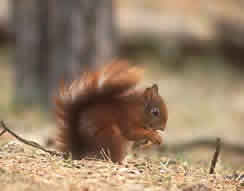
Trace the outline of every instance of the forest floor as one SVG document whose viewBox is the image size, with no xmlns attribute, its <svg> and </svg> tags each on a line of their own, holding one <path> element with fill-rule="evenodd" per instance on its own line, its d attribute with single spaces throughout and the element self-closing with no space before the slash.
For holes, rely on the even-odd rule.
<svg viewBox="0 0 244 191">
<path fill-rule="evenodd" d="M 143 190 L 154 191 L 158 190 L 163 191 L 218 191 L 222 190 L 235 191 L 240 191 L 244 189 L 244 174 L 220 167 L 217 168 L 215 174 L 209 174 L 209 169 L 201 165 L 195 166 L 177 159 L 162 157 L 156 160 L 148 159 L 135 159 L 131 158 L 127 160 L 122 164 L 113 164 L 112 162 L 92 159 L 85 159 L 77 161 L 73 161 L 69 159 L 64 159 L 60 157 L 52 156 L 42 151 L 36 150 L 13 141 L 1 147 L 0 152 L 0 185 L 2 191 L 37 190 L 41 191 L 48 190 L 97 191 L 101 190 L 105 191 L 114 190 L 139 191 Z"/>
</svg>

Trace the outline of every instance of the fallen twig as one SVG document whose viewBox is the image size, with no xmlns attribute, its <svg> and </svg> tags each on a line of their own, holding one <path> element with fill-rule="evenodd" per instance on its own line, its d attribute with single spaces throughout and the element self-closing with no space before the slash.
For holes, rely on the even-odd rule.
<svg viewBox="0 0 244 191">
<path fill-rule="evenodd" d="M 6 131 L 5 128 L 0 134 L 1 137 Z"/>
<path fill-rule="evenodd" d="M 217 138 L 216 143 L 216 149 L 212 160 L 211 163 L 209 174 L 213 174 L 215 172 L 215 168 L 218 158 L 220 151 L 220 145 L 221 141 L 220 138 Z"/>
<path fill-rule="evenodd" d="M 59 156 L 63 156 L 61 157 L 67 156 L 63 153 L 59 153 L 55 151 L 51 150 L 49 150 L 43 147 L 37 143 L 36 142 L 27 140 L 21 137 L 8 128 L 4 122 L 4 121 L 1 120 L 0 123 L 1 127 L 4 129 L 0 134 L 0 136 L 6 132 L 7 132 L 16 138 L 16 139 L 25 144 L 36 148 L 48 153 L 52 155 Z"/>
</svg>

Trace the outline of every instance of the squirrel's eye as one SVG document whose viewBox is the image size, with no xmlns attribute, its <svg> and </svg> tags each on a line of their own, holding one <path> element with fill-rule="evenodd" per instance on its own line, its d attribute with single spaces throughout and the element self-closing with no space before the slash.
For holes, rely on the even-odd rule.
<svg viewBox="0 0 244 191">
<path fill-rule="evenodd" d="M 155 116 L 159 116 L 160 113 L 159 108 L 155 107 L 151 109 L 151 113 Z"/>
</svg>

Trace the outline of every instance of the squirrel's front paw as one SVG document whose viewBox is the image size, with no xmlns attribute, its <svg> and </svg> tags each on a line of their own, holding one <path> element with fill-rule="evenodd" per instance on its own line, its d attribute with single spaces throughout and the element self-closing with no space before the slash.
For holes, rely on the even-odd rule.
<svg viewBox="0 0 244 191">
<path fill-rule="evenodd" d="M 150 137 L 150 141 L 154 144 L 160 144 L 158 145 L 162 144 L 162 138 L 160 134 L 155 131 L 152 131 Z"/>
</svg>

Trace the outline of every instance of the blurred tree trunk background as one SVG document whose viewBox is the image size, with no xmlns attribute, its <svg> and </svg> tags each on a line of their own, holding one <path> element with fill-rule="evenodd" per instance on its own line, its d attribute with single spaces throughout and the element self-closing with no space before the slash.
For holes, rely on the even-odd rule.
<svg viewBox="0 0 244 191">
<path fill-rule="evenodd" d="M 174 71 L 182 72 L 193 59 L 197 58 L 196 63 L 204 63 L 203 58 L 218 58 L 219 67 L 230 67 L 239 77 L 243 76 L 244 66 L 244 40 L 243 36 L 244 28 L 244 18 L 242 12 L 243 5 L 236 1 L 220 2 L 214 1 L 211 5 L 207 3 L 193 4 L 187 1 L 182 4 L 175 0 L 171 7 L 163 6 L 162 2 L 168 2 L 168 0 L 153 2 L 155 8 L 151 7 L 145 8 L 143 4 L 150 1 L 142 1 L 134 2 L 126 8 L 125 4 L 132 1 L 80 0 L 41 0 L 26 1 L 11 0 L 14 10 L 14 28 L 10 30 L 14 33 L 8 33 L 8 25 L 0 20 L 0 41 L 12 38 L 16 52 L 15 71 L 16 103 L 32 104 L 41 103 L 48 106 L 51 102 L 51 98 L 61 78 L 68 80 L 77 75 L 85 64 L 91 66 L 104 63 L 114 55 L 133 58 L 140 57 L 152 57 L 158 59 L 163 67 L 168 66 Z M 131 5 L 136 4 L 137 9 Z M 218 9 L 223 7 L 223 12 Z M 117 6 L 112 5 L 115 1 Z M 120 50 L 118 55 L 118 46 Z"/>
<path fill-rule="evenodd" d="M 97 64 L 102 64 L 106 62 L 116 55 L 117 44 L 116 41 L 116 33 L 114 25 L 113 8 L 112 0 L 68 0 L 41 0 L 43 1 L 35 0 L 30 1 L 28 0 L 12 0 L 13 16 L 13 25 L 15 33 L 16 48 L 15 49 L 15 103 L 26 107 L 26 105 L 41 104 L 46 108 L 51 105 L 52 98 L 57 89 L 61 79 L 70 80 L 80 73 L 84 65 L 93 66 Z"/>
<path fill-rule="evenodd" d="M 41 30 L 40 19 L 41 11 L 37 0 L 30 1 L 26 0 L 21 1 L 15 0 L 13 2 L 13 12 L 14 14 L 13 19 L 14 25 L 13 25 L 16 36 L 15 41 L 16 39 L 15 60 L 15 75 L 16 97 L 15 99 L 16 103 L 31 104 L 42 98 L 41 92 L 40 82 L 46 78 L 41 76 L 41 43 L 45 43 L 41 39 Z"/>
</svg>

